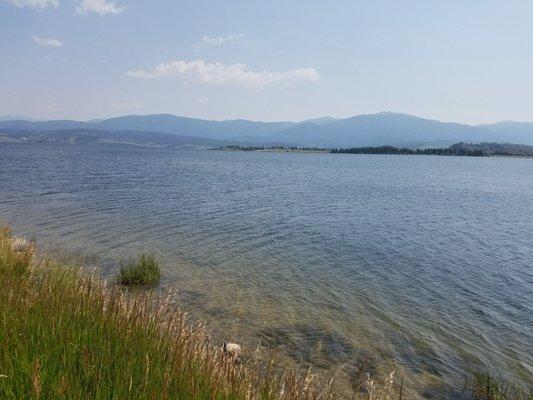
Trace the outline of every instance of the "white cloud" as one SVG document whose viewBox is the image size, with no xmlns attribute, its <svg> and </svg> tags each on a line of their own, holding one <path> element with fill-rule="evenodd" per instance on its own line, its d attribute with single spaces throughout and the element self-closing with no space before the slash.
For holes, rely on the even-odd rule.
<svg viewBox="0 0 533 400">
<path fill-rule="evenodd" d="M 207 36 L 203 36 L 201 44 L 193 46 L 197 49 L 204 47 L 211 46 L 216 46 L 235 43 L 239 39 L 244 38 L 247 34 L 242 33 L 238 34 L 231 34 L 223 36 L 213 37 Z"/>
<path fill-rule="evenodd" d="M 208 102 L 209 101 L 208 97 L 204 96 L 202 97 L 200 97 L 196 99 L 196 102 L 200 104 L 204 104 Z"/>
<path fill-rule="evenodd" d="M 57 39 L 51 38 L 42 38 L 35 35 L 33 37 L 33 41 L 39 45 L 41 46 L 56 47 L 61 47 L 63 46 L 63 42 Z"/>
<path fill-rule="evenodd" d="M 228 85 L 241 86 L 250 89 L 261 89 L 269 85 L 286 85 L 298 81 L 315 82 L 321 80 L 318 72 L 313 68 L 301 68 L 280 72 L 274 72 L 266 70 L 259 71 L 255 71 L 248 69 L 247 65 L 243 63 L 228 65 L 219 62 L 213 63 L 206 63 L 202 60 L 194 61 L 173 61 L 166 63 L 162 63 L 150 70 L 130 70 L 126 72 L 127 76 L 139 79 L 174 78 L 184 79 L 187 83 L 190 81 L 216 85 Z"/>
<path fill-rule="evenodd" d="M 125 7 L 119 6 L 116 2 L 112 1 L 104 0 L 83 0 L 77 5 L 76 9 L 79 14 L 86 14 L 92 12 L 99 14 L 101 16 L 109 14 L 118 14 L 125 10 Z"/>
<path fill-rule="evenodd" d="M 49 7 L 56 7 L 60 4 L 59 0 L 7 0 L 7 2 L 8 2 L 15 5 L 19 7 L 27 7 L 35 9 L 42 10 Z"/>
<path fill-rule="evenodd" d="M 118 109 L 141 109 L 145 107 L 142 104 L 133 102 L 113 102 L 112 105 L 113 108 Z"/>
</svg>

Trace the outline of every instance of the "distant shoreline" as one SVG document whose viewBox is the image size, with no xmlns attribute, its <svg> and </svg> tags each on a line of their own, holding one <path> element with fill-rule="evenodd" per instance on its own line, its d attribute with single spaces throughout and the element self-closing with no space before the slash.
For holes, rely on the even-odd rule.
<svg viewBox="0 0 533 400">
<path fill-rule="evenodd" d="M 447 147 L 435 148 L 419 148 L 415 149 L 390 146 L 375 146 L 343 148 L 333 148 L 333 149 L 314 147 L 256 146 L 249 146 L 231 145 L 214 148 L 214 150 L 231 151 L 258 152 L 271 152 L 282 153 L 286 152 L 307 153 L 355 154 L 394 155 L 426 155 L 449 156 L 486 157 L 517 157 L 524 158 L 533 157 L 533 146 L 502 143 L 466 143 L 460 142 Z"/>
<path fill-rule="evenodd" d="M 212 148 L 212 150 L 227 151 L 259 152 L 282 153 L 292 152 L 293 153 L 331 153 L 331 149 L 321 148 L 295 147 L 273 146 L 243 146 L 230 145 L 226 146 L 221 146 L 216 148 Z"/>
</svg>

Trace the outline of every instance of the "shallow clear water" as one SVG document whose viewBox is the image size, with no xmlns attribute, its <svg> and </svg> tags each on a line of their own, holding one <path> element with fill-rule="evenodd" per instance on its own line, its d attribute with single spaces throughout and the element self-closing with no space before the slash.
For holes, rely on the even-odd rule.
<svg viewBox="0 0 533 400">
<path fill-rule="evenodd" d="M 178 288 L 177 297 L 200 320 L 207 320 L 218 337 L 254 345 L 275 346 L 292 359 L 322 367 L 363 363 L 377 370 L 395 368 L 418 392 L 430 396 L 439 385 L 460 383 L 465 368 L 481 365 L 497 370 L 531 388 L 533 384 L 533 159 L 227 152 L 137 148 L 126 146 L 65 146 L 49 144 L 0 144 L 0 217 L 21 234 L 36 235 L 43 246 L 52 243 L 100 258 L 105 275 L 117 273 L 116 260 L 149 250 L 163 262 L 162 289 Z"/>
</svg>

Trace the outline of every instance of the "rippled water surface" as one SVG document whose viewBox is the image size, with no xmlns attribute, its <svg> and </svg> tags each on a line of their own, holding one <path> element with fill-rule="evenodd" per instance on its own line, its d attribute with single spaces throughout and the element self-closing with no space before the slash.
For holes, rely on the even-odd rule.
<svg viewBox="0 0 533 400">
<path fill-rule="evenodd" d="M 465 368 L 479 364 L 497 370 L 531 388 L 533 380 L 533 159 L 404 156 L 259 153 L 137 148 L 126 146 L 64 146 L 48 144 L 5 144 L 0 144 L 0 217 L 20 233 L 37 236 L 42 246 L 49 243 L 99 258 L 107 276 L 117 273 L 116 261 L 143 251 L 154 252 L 163 264 L 161 289 L 176 288 L 178 298 L 198 319 L 206 320 L 220 338 L 276 347 L 295 361 L 326 368 L 343 363 L 349 367 L 362 363 L 377 371 L 395 369 L 424 396 L 431 396 L 438 386 L 460 382 Z"/>
</svg>

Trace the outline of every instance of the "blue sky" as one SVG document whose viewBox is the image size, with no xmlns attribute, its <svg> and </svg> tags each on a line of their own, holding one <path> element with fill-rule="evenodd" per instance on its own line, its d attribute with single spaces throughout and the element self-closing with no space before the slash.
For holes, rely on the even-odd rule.
<svg viewBox="0 0 533 400">
<path fill-rule="evenodd" d="M 30 0 L 0 0 L 0 115 L 24 115 L 37 118 L 91 119 L 127 114 L 169 113 L 209 119 L 298 120 L 327 115 L 342 117 L 388 110 L 448 121 L 479 123 L 507 120 L 533 121 L 533 1 L 450 0 L 446 1 L 419 0 L 333 1 L 242 1 Z"/>
</svg>

